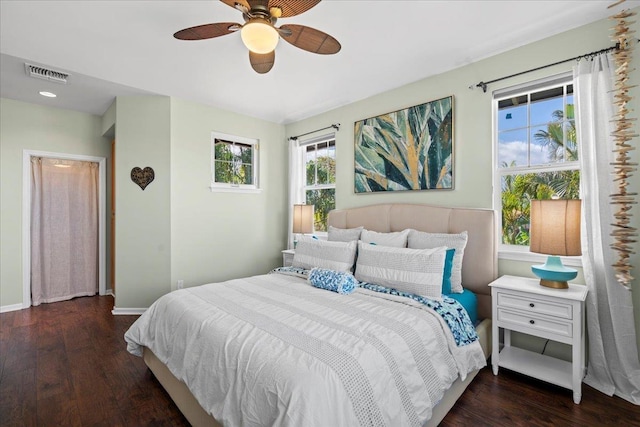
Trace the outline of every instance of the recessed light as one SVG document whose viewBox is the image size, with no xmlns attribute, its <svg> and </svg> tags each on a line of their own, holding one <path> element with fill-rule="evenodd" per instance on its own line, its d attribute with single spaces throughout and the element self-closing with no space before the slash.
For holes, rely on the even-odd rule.
<svg viewBox="0 0 640 427">
<path fill-rule="evenodd" d="M 53 93 L 45 91 L 40 91 L 39 94 L 46 97 L 55 98 L 57 95 Z"/>
</svg>

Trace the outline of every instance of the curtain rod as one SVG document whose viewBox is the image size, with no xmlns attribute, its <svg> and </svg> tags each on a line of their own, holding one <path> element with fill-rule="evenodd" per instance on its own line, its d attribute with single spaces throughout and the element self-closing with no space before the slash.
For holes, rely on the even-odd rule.
<svg viewBox="0 0 640 427">
<path fill-rule="evenodd" d="M 340 123 L 335 123 L 331 125 L 324 128 L 319 129 L 302 134 L 296 136 L 292 136 L 287 139 L 292 140 L 296 140 L 301 137 L 304 136 L 317 132 L 332 128 L 336 129 L 335 130 L 339 131 L 340 127 Z"/>
<path fill-rule="evenodd" d="M 619 49 L 619 43 L 617 43 L 614 46 L 578 56 L 535 68 L 492 80 L 487 82 L 482 81 L 476 84 L 475 87 L 479 87 L 482 88 L 484 93 L 488 92 L 487 91 L 487 86 L 493 83 L 532 72 L 547 68 L 564 63 L 585 58 L 592 58 L 598 55 L 609 52 L 613 50 Z M 468 88 L 474 89 L 474 85 L 473 85 Z"/>
</svg>

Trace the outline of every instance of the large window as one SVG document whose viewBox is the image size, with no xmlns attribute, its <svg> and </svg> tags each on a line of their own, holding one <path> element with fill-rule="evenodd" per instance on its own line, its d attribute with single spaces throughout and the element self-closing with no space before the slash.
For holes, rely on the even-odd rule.
<svg viewBox="0 0 640 427">
<path fill-rule="evenodd" d="M 335 161 L 336 157 L 335 144 L 335 138 L 332 136 L 301 144 L 304 151 L 304 166 L 305 176 L 304 191 L 306 204 L 315 206 L 315 210 L 314 227 L 316 232 L 327 232 L 327 218 L 329 211 L 335 208 L 335 176 L 336 168 Z"/>
<path fill-rule="evenodd" d="M 212 191 L 254 191 L 258 189 L 258 169 L 257 152 L 258 140 L 218 133 L 212 133 L 212 178 L 211 187 Z"/>
<path fill-rule="evenodd" d="M 495 188 L 500 189 L 494 202 L 501 213 L 502 231 L 501 235 L 503 245 L 529 246 L 529 223 L 530 201 L 537 199 L 579 199 L 579 149 L 576 137 L 573 88 L 571 76 L 561 76 L 509 90 L 494 93 L 495 133 L 497 164 L 496 183 Z"/>
</svg>

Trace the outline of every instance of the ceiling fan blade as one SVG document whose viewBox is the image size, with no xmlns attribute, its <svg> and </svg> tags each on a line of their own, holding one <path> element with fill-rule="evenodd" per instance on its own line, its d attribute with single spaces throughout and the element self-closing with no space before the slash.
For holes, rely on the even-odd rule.
<svg viewBox="0 0 640 427">
<path fill-rule="evenodd" d="M 245 0 L 219 0 L 222 2 L 235 9 L 240 10 L 242 10 L 236 7 L 236 4 L 240 4 L 239 5 L 244 7 L 248 10 L 250 10 L 250 6 L 248 2 Z"/>
<path fill-rule="evenodd" d="M 340 43 L 333 37 L 323 32 L 307 26 L 290 24 L 292 25 L 284 25 L 279 28 L 281 37 L 289 43 L 299 48 L 313 53 L 322 54 L 334 54 L 340 51 L 341 47 Z"/>
<path fill-rule="evenodd" d="M 252 67 L 256 72 L 260 74 L 264 74 L 270 71 L 274 64 L 275 60 L 275 50 L 271 52 L 264 54 L 259 54 L 249 51 L 250 61 Z"/>
<path fill-rule="evenodd" d="M 224 23 L 218 23 L 206 24 L 192 27 L 181 30 L 175 33 L 174 38 L 182 40 L 198 40 L 214 38 L 235 32 L 242 25 L 231 22 L 226 22 Z"/>
<path fill-rule="evenodd" d="M 295 16 L 303 13 L 317 5 L 321 0 L 269 0 L 268 5 L 269 11 L 273 8 L 279 8 L 281 11 L 281 15 L 275 18 L 283 18 Z"/>
</svg>

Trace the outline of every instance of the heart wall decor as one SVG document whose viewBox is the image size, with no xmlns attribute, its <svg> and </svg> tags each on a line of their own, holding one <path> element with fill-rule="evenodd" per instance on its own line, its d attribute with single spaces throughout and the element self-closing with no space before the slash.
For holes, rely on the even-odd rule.
<svg viewBox="0 0 640 427">
<path fill-rule="evenodd" d="M 131 180 L 139 186 L 143 190 L 154 180 L 155 176 L 154 170 L 150 167 L 145 167 L 143 170 L 139 167 L 134 167 L 131 171 Z"/>
</svg>

